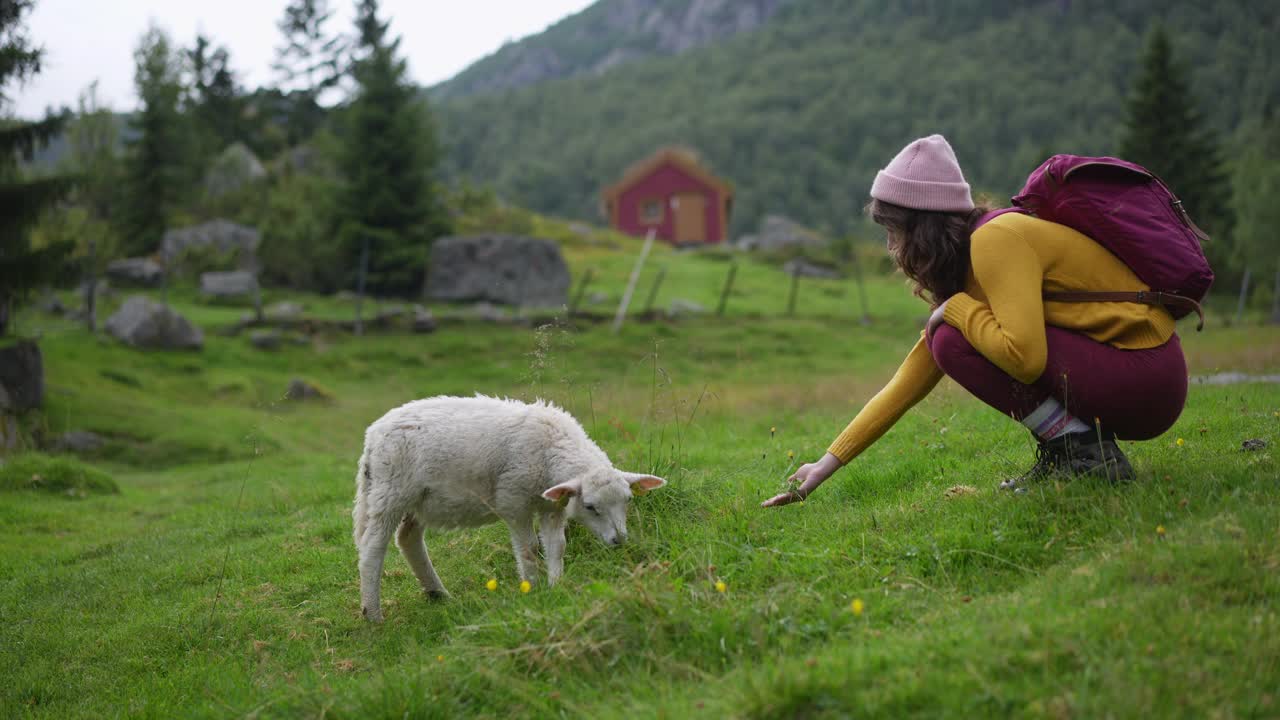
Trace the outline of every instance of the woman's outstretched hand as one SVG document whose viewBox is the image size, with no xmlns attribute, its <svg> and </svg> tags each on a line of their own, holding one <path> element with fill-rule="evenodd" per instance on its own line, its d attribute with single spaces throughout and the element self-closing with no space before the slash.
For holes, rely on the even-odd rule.
<svg viewBox="0 0 1280 720">
<path fill-rule="evenodd" d="M 795 488 L 762 502 L 761 507 L 777 507 L 803 500 L 815 489 L 831 475 L 842 466 L 840 460 L 830 453 L 826 453 L 823 458 L 814 463 L 803 464 L 788 480 L 789 483 L 797 484 Z"/>
</svg>

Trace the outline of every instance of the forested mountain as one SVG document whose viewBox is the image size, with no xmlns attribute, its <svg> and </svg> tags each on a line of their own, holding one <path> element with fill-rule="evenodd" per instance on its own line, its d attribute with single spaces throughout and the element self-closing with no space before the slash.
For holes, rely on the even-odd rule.
<svg viewBox="0 0 1280 720">
<path fill-rule="evenodd" d="M 763 213 L 782 212 L 839 231 L 858 214 L 875 173 L 906 141 L 933 131 L 949 136 L 974 187 L 1007 196 L 1048 152 L 1116 153 L 1128 95 L 1147 33 L 1157 22 L 1165 25 L 1199 103 L 1223 137 L 1228 161 L 1237 153 L 1230 140 L 1242 121 L 1280 103 L 1280 4 L 1267 0 L 1204 3 L 1187 0 L 903 0 L 790 0 L 759 28 L 675 56 L 646 58 L 592 75 L 599 49 L 569 70 L 579 74 L 515 89 L 439 99 L 434 104 L 448 175 L 492 186 L 512 201 L 546 212 L 598 220 L 598 191 L 635 161 L 661 145 L 676 143 L 695 147 L 712 168 L 736 185 L 734 231 L 753 226 Z M 565 22 L 502 52 L 517 53 L 520 47 L 550 47 L 568 57 L 574 46 Z M 601 16 L 635 6 L 635 0 L 602 0 L 574 18 Z M 671 0 L 646 5 L 693 8 L 700 0 Z M 458 76 L 458 82 L 498 59 L 494 55 Z"/>
<path fill-rule="evenodd" d="M 597 3 L 558 22 L 540 34 L 506 46 L 431 90 L 436 97 L 458 97 L 480 93 L 519 88 L 547 80 L 582 74 L 599 74 L 625 63 L 652 56 L 676 54 L 759 27 L 790 0 L 613 0 Z"/>
</svg>

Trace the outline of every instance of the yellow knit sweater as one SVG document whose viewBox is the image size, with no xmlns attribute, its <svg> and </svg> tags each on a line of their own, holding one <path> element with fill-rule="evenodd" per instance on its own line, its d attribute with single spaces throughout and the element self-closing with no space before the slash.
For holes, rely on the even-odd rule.
<svg viewBox="0 0 1280 720">
<path fill-rule="evenodd" d="M 996 218 L 973 233 L 970 251 L 971 264 L 964 290 L 948 300 L 943 316 L 946 323 L 960 330 L 968 342 L 986 358 L 1021 383 L 1032 384 L 1043 374 L 1047 358 L 1046 325 L 1072 330 L 1121 349 L 1146 349 L 1164 344 L 1175 331 L 1175 319 L 1162 307 L 1133 303 L 1063 303 L 1042 301 L 1043 292 L 1078 291 L 1137 291 L 1150 289 L 1119 259 L 1093 240 L 1067 227 L 1021 214 L 1009 213 Z M 827 450 L 846 464 L 882 436 L 907 410 L 928 395 L 944 375 L 933 360 L 923 334 L 887 385 L 867 403 Z"/>
</svg>

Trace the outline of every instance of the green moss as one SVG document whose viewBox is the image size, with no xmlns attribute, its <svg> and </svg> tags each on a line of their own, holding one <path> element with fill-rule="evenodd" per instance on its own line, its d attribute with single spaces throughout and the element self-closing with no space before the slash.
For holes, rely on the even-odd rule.
<svg viewBox="0 0 1280 720">
<path fill-rule="evenodd" d="M 111 477 L 102 471 L 72 458 L 47 456 L 41 453 L 33 452 L 10 457 L 0 464 L 0 491 L 19 491 L 32 490 L 76 497 L 91 494 L 114 494 L 119 492 L 119 488 Z"/>
</svg>

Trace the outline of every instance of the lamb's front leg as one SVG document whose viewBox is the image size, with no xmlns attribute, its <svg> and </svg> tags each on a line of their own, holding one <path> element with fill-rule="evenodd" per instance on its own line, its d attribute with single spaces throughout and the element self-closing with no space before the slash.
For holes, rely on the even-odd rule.
<svg viewBox="0 0 1280 720">
<path fill-rule="evenodd" d="M 539 533 L 544 552 L 544 557 L 547 567 L 548 585 L 555 585 L 561 577 L 563 570 L 563 560 L 566 544 L 565 536 L 566 516 L 563 509 L 543 514 L 540 522 Z"/>
<path fill-rule="evenodd" d="M 537 574 L 536 536 L 533 527 L 533 516 L 529 514 L 507 520 L 517 565 L 518 573 L 521 579 L 532 583 L 536 582 Z"/>
</svg>

